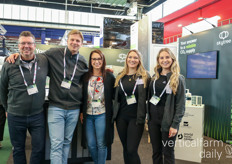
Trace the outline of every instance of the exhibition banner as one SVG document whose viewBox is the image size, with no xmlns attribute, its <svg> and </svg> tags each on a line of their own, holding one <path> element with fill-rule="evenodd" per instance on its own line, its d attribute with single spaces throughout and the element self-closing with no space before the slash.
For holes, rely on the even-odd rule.
<svg viewBox="0 0 232 164">
<path fill-rule="evenodd" d="M 232 96 L 232 89 L 231 85 L 232 81 L 232 76 L 229 74 L 232 69 L 232 63 L 231 65 L 232 57 L 231 53 L 232 45 L 232 26 L 231 24 L 198 33 L 184 37 L 179 39 L 179 61 L 181 69 L 181 73 L 185 76 L 187 75 L 187 61 L 188 55 L 193 55 L 191 54 L 200 55 L 197 53 L 205 54 L 211 51 L 216 51 L 217 53 L 216 63 L 205 63 L 207 60 L 198 61 L 198 67 L 210 67 L 206 64 L 214 64 L 216 68 L 217 78 L 186 78 L 186 88 L 190 90 L 193 95 L 198 95 L 203 97 L 203 104 L 205 104 L 204 135 L 211 137 L 218 140 L 229 143 L 232 139 L 232 135 L 231 134 L 232 130 L 231 126 L 232 124 L 231 120 Z"/>
</svg>

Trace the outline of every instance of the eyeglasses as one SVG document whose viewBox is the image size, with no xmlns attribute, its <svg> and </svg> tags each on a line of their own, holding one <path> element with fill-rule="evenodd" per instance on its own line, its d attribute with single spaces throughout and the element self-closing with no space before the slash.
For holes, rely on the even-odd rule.
<svg viewBox="0 0 232 164">
<path fill-rule="evenodd" d="M 101 58 L 90 58 L 94 61 L 101 61 L 103 59 Z"/>
<path fill-rule="evenodd" d="M 27 44 L 29 46 L 33 45 L 35 43 L 33 42 L 20 42 L 22 43 L 18 43 L 24 46 Z"/>
</svg>

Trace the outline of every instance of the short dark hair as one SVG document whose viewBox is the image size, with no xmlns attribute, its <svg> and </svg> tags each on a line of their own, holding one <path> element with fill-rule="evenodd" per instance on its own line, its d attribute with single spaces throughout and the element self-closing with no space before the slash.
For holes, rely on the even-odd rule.
<svg viewBox="0 0 232 164">
<path fill-rule="evenodd" d="M 26 37 L 32 37 L 34 40 L 35 42 L 35 36 L 29 31 L 22 31 L 19 36 L 19 38 L 23 36 Z"/>
</svg>

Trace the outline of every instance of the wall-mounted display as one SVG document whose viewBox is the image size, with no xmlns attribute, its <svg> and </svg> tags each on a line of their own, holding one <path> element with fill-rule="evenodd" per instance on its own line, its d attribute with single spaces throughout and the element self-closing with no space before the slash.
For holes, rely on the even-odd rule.
<svg viewBox="0 0 232 164">
<path fill-rule="evenodd" d="M 217 77 L 217 67 L 218 55 L 218 51 L 210 51 L 208 52 L 198 53 L 190 55 L 187 56 L 187 78 L 191 78 L 208 79 L 206 78 L 212 79 L 216 79 Z"/>
</svg>

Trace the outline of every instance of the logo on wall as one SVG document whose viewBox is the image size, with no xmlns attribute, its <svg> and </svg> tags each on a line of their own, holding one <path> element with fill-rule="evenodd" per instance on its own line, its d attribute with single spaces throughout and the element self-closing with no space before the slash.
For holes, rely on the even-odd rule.
<svg viewBox="0 0 232 164">
<path fill-rule="evenodd" d="M 117 59 L 117 62 L 121 63 L 125 61 L 127 55 L 122 53 L 118 55 L 119 59 Z"/>
<path fill-rule="evenodd" d="M 231 43 L 231 39 L 227 39 L 229 36 L 229 32 L 227 31 L 221 31 L 223 32 L 219 33 L 219 39 L 222 39 L 219 41 L 217 41 L 217 45 L 219 45 L 223 46 L 223 45 Z"/>
<path fill-rule="evenodd" d="M 189 122 L 185 121 L 183 123 L 184 126 L 189 126 Z"/>
<path fill-rule="evenodd" d="M 183 134 L 178 134 L 177 138 L 178 136 L 178 139 L 183 139 Z"/>
</svg>

